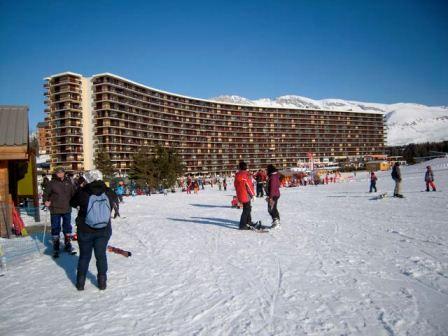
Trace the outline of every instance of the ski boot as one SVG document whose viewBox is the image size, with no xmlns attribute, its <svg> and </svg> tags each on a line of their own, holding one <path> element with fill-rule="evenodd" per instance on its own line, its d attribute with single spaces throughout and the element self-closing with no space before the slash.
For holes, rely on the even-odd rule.
<svg viewBox="0 0 448 336">
<path fill-rule="evenodd" d="M 64 239 L 65 246 L 64 249 L 66 252 L 72 255 L 76 254 L 76 253 L 73 248 L 71 242 L 71 234 L 65 234 Z"/>
<path fill-rule="evenodd" d="M 53 236 L 53 258 L 57 258 L 59 257 L 59 253 L 60 245 L 59 236 Z"/>
<path fill-rule="evenodd" d="M 78 291 L 80 291 L 84 290 L 85 283 L 86 279 L 86 275 L 78 273 L 77 272 L 77 276 L 76 287 Z"/>
<path fill-rule="evenodd" d="M 276 220 L 275 218 L 271 225 L 271 229 L 278 228 L 280 227 L 280 219 L 276 218 Z"/>
<path fill-rule="evenodd" d="M 105 290 L 107 286 L 106 287 L 107 278 L 106 274 L 98 274 L 97 278 L 98 284 L 98 288 L 101 290 Z"/>
</svg>

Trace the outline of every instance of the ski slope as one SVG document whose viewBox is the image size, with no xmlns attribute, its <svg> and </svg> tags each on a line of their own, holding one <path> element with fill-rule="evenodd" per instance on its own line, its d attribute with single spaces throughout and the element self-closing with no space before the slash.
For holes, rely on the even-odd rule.
<svg viewBox="0 0 448 336">
<path fill-rule="evenodd" d="M 236 230 L 241 211 L 228 207 L 234 189 L 226 192 L 208 189 L 198 195 L 181 193 L 127 198 L 121 212 L 123 217 L 114 221 L 111 244 L 133 252 L 131 259 L 109 253 L 109 274 L 108 289 L 102 293 L 95 287 L 96 268 L 92 261 L 85 292 L 77 292 L 73 284 L 77 257 L 63 255 L 56 261 L 46 254 L 10 268 L 5 276 L 0 277 L 0 335 L 315 335 L 446 335 L 448 331 L 448 195 L 446 190 L 448 179 L 448 158 L 431 161 L 440 192 L 424 193 L 424 164 L 403 168 L 403 199 L 386 198 L 377 201 L 368 192 L 367 173 L 358 173 L 354 182 L 328 185 L 283 189 L 279 205 L 283 227 L 276 232 L 262 233 Z M 253 205 L 253 218 L 270 224 L 264 199 L 257 199 Z M 393 186 L 388 172 L 378 174 L 378 191 L 391 193 Z"/>
</svg>

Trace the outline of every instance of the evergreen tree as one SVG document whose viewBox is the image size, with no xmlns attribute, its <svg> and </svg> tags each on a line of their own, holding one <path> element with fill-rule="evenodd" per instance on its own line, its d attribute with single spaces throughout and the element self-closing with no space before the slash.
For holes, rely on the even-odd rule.
<svg viewBox="0 0 448 336">
<path fill-rule="evenodd" d="M 113 176 L 115 172 L 115 169 L 111 161 L 110 156 L 107 152 L 101 151 L 97 153 L 94 162 L 96 169 L 100 170 L 103 174 L 104 178 L 110 180 Z"/>
<path fill-rule="evenodd" d="M 137 185 L 142 187 L 146 185 L 158 188 L 161 186 L 164 188 L 169 188 L 173 186 L 180 175 L 182 175 L 184 168 L 181 162 L 180 158 L 174 150 L 157 145 L 152 151 L 147 147 L 142 147 L 139 152 L 134 155 L 133 160 L 129 174 L 130 178 L 136 181 Z"/>
<path fill-rule="evenodd" d="M 151 151 L 150 151 L 149 147 L 142 147 L 133 157 L 133 159 L 129 173 L 129 177 L 133 180 L 135 180 L 138 186 L 143 187 L 146 185 L 151 186 L 155 185 L 154 168 Z"/>
<path fill-rule="evenodd" d="M 154 151 L 154 157 L 153 161 L 154 165 L 154 170 L 157 186 L 157 187 L 161 185 L 164 188 L 169 188 L 175 185 L 177 178 L 182 175 L 184 171 L 184 167 L 179 156 L 174 149 L 162 147 L 157 145 Z"/>
</svg>

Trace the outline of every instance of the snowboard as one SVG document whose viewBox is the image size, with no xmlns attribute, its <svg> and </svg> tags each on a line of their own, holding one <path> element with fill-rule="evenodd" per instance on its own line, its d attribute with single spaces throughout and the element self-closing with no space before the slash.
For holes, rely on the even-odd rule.
<svg viewBox="0 0 448 336">
<path fill-rule="evenodd" d="M 111 252 L 118 254 L 119 254 L 125 257 L 129 257 L 133 255 L 132 254 L 130 251 L 128 251 L 115 247 L 109 245 L 107 248 L 108 251 Z"/>
</svg>

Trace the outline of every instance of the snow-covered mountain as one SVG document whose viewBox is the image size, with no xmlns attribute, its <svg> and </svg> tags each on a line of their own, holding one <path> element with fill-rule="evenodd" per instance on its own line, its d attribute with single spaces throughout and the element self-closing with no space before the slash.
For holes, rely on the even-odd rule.
<svg viewBox="0 0 448 336">
<path fill-rule="evenodd" d="M 331 99 L 315 100 L 305 97 L 293 95 L 287 95 L 279 97 L 273 100 L 268 98 L 264 98 L 253 100 L 234 95 L 223 95 L 211 99 L 218 101 L 256 106 L 275 107 L 305 108 L 335 110 L 373 112 L 380 112 L 384 113 L 388 130 L 387 131 L 387 145 L 391 146 L 404 145 L 411 143 L 417 143 L 448 140 L 448 106 L 429 106 L 411 103 L 382 104 L 378 103 L 369 103 L 336 99 Z"/>
</svg>

